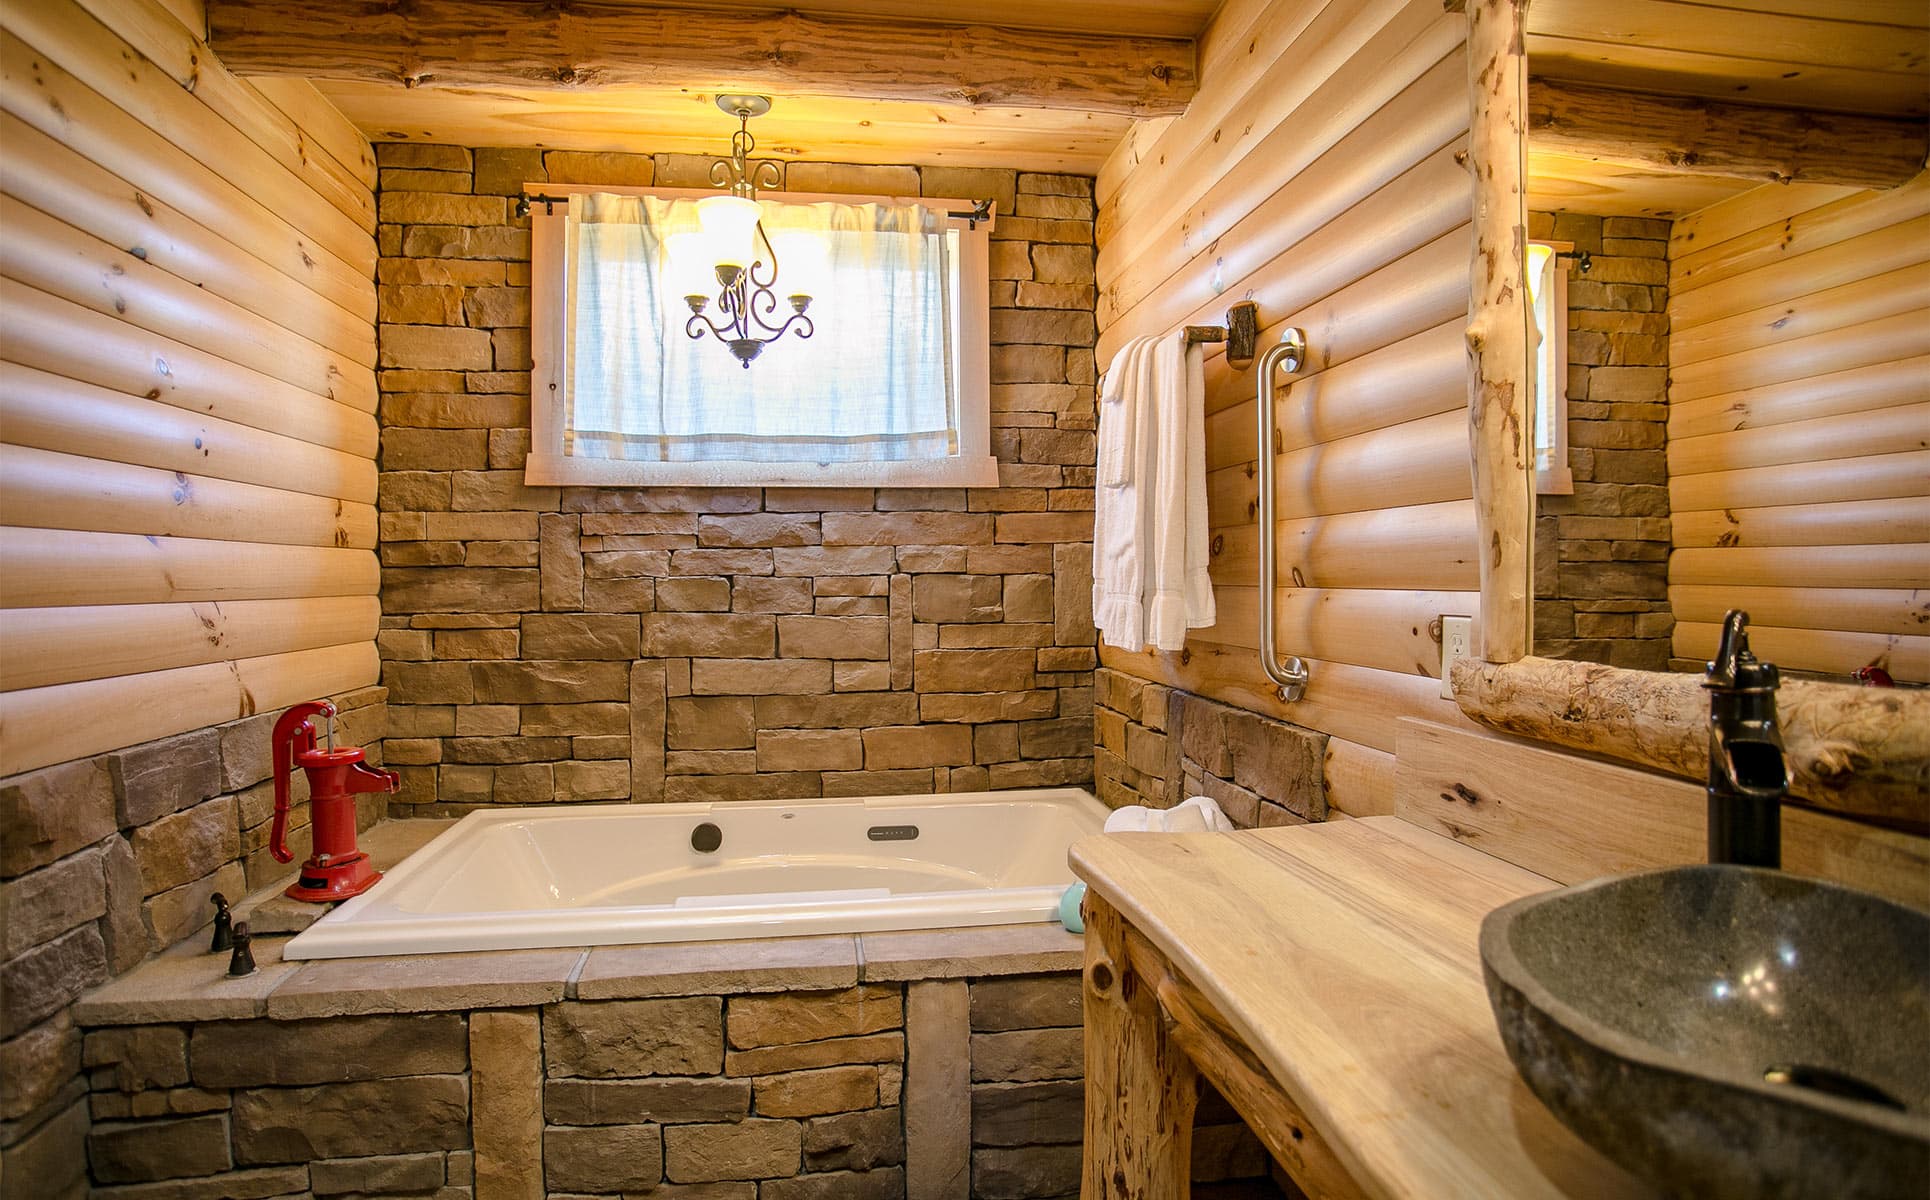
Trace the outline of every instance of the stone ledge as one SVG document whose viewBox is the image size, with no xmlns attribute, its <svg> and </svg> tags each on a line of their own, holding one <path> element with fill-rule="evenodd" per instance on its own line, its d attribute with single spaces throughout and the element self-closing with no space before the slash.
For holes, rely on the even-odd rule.
<svg viewBox="0 0 1930 1200">
<path fill-rule="evenodd" d="M 855 934 L 785 938 L 592 947 L 571 989 L 571 998 L 584 1000 L 830 990 L 853 987 L 858 983 L 859 964 Z"/>
<path fill-rule="evenodd" d="M 281 960 L 282 942 L 268 939 L 255 945 L 257 973 L 240 979 L 226 976 L 227 954 L 210 954 L 198 938 L 180 944 L 81 998 L 74 1007 L 74 1020 L 81 1026 L 97 1026 L 239 1019 L 264 1016 L 267 995 L 296 973 L 300 964 Z"/>
<path fill-rule="evenodd" d="M 860 934 L 861 978 L 867 983 L 1025 974 L 1080 970 L 1083 965 L 1083 937 L 1068 932 L 1057 922 Z"/>
<path fill-rule="evenodd" d="M 389 1013 L 534 1006 L 559 1002 L 588 951 L 583 948 L 324 959 L 303 963 L 294 975 L 265 996 L 265 1015 L 280 1020 L 365 1013 Z"/>
<path fill-rule="evenodd" d="M 401 1013 L 537 1006 L 563 1001 L 825 990 L 872 983 L 1078 971 L 1082 963 L 1083 940 L 1053 923 L 736 941 L 282 961 L 283 940 L 269 937 L 256 942 L 257 974 L 238 980 L 225 976 L 226 956 L 207 953 L 197 942 L 177 947 L 81 998 L 75 1010 L 76 1024 L 86 1027 L 261 1018 L 288 1020 L 354 1014 Z"/>
</svg>

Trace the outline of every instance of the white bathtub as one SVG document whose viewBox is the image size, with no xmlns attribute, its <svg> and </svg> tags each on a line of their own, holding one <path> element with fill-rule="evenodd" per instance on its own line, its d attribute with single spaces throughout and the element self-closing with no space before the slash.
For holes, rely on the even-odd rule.
<svg viewBox="0 0 1930 1200">
<path fill-rule="evenodd" d="M 1101 830 L 1107 811 L 1088 791 L 1068 788 L 943 795 L 734 803 L 533 807 L 473 812 L 393 869 L 370 891 L 341 905 L 287 944 L 287 959 L 684 941 L 1021 923 L 1055 919 L 1062 891 L 1073 882 L 1066 853 L 1073 839 Z M 705 854 L 692 846 L 695 832 L 708 824 L 722 836 L 719 848 Z"/>
</svg>

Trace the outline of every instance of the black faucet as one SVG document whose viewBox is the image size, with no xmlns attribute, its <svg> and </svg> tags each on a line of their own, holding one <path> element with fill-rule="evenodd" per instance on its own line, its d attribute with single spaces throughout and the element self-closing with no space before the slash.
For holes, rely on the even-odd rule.
<svg viewBox="0 0 1930 1200">
<path fill-rule="evenodd" d="M 216 909 L 214 918 L 210 949 L 210 953 L 230 951 L 233 945 L 232 924 L 232 916 L 228 902 L 221 892 L 211 894 L 210 900 Z"/>
<path fill-rule="evenodd" d="M 227 974 L 231 977 L 242 977 L 254 974 L 257 968 L 251 945 L 252 937 L 248 923 L 240 922 L 233 925 L 232 938 L 232 951 Z"/>
<path fill-rule="evenodd" d="M 1703 686 L 1711 692 L 1708 795 L 1708 862 L 1780 868 L 1780 806 L 1789 784 L 1776 708 L 1779 673 L 1775 665 L 1758 661 L 1748 649 L 1747 613 L 1733 609 L 1726 614 L 1716 658 L 1708 663 Z"/>
</svg>

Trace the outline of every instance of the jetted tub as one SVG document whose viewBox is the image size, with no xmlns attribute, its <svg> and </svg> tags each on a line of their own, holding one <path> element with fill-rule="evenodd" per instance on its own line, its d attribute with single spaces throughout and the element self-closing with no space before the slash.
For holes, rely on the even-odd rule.
<svg viewBox="0 0 1930 1200">
<path fill-rule="evenodd" d="M 288 943 L 286 959 L 643 943 L 1025 923 L 1054 920 L 1061 895 L 1073 881 L 1066 854 L 1072 840 L 1101 830 L 1108 810 L 1085 790 L 1066 788 L 923 796 L 747 802 L 529 807 L 473 812 L 394 868 L 368 893 L 347 901 Z"/>
</svg>

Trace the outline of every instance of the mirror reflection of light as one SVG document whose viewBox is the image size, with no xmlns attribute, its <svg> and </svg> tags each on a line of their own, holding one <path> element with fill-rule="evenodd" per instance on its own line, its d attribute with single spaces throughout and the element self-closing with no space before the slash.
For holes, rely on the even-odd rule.
<svg viewBox="0 0 1930 1200">
<path fill-rule="evenodd" d="M 1788 967 L 1794 967 L 1797 962 L 1797 953 L 1795 947 L 1787 942 L 1781 942 L 1778 947 L 1778 957 L 1783 964 Z"/>
</svg>

